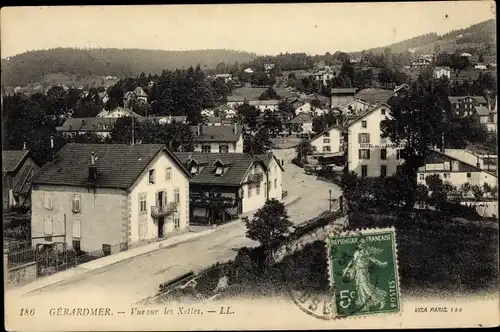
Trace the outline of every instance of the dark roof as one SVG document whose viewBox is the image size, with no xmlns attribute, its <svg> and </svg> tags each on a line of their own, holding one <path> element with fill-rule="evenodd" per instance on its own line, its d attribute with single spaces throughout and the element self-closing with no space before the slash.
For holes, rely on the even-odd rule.
<svg viewBox="0 0 500 332">
<path fill-rule="evenodd" d="M 358 88 L 333 88 L 335 89 L 331 89 L 330 93 L 333 94 L 352 94 L 356 93 L 357 89 Z"/>
<path fill-rule="evenodd" d="M 279 159 L 271 152 L 267 152 L 266 154 L 258 155 L 254 155 L 255 159 L 260 160 L 268 169 L 270 162 L 274 159 L 275 159 L 281 170 L 284 171 L 284 169 Z"/>
<path fill-rule="evenodd" d="M 239 125 L 236 125 L 236 132 L 234 132 L 235 125 L 221 125 L 219 126 L 202 126 L 201 134 L 202 135 L 198 136 L 198 126 L 191 126 L 191 130 L 194 136 L 195 141 L 200 142 L 234 142 L 238 141 L 243 131 L 243 126 Z"/>
<path fill-rule="evenodd" d="M 70 118 L 66 120 L 62 126 L 57 127 L 57 131 L 87 131 L 91 132 L 100 131 L 111 131 L 114 125 L 118 118 L 91 117 L 87 118 Z"/>
<path fill-rule="evenodd" d="M 478 103 L 483 104 L 487 104 L 487 102 L 485 98 L 481 96 L 449 96 L 448 98 L 451 104 L 453 104 L 460 103 L 462 99 L 467 98 L 472 98 L 476 100 L 477 102 Z"/>
<path fill-rule="evenodd" d="M 306 113 L 300 113 L 300 114 L 291 119 L 288 123 L 301 123 L 312 122 L 312 116 Z"/>
<path fill-rule="evenodd" d="M 358 99 L 360 99 L 374 105 L 379 104 L 386 103 L 390 97 L 394 94 L 393 90 L 380 89 L 376 88 L 368 88 L 366 89 L 361 90 L 354 96 Z"/>
<path fill-rule="evenodd" d="M 229 102 L 242 102 L 246 100 L 246 98 L 242 96 L 227 96 L 226 100 Z"/>
<path fill-rule="evenodd" d="M 21 165 L 23 161 L 28 157 L 29 151 L 27 150 L 6 150 L 2 151 L 2 172 L 13 172 L 17 170 Z"/>
<path fill-rule="evenodd" d="M 168 149 L 162 144 L 138 144 L 134 145 L 120 144 L 90 144 L 68 143 L 55 155 L 53 162 L 49 162 L 42 167 L 33 178 L 32 183 L 74 186 L 85 186 L 89 184 L 88 179 L 88 168 L 91 152 L 95 153 L 95 164 L 98 172 L 97 181 L 93 184 L 99 187 L 125 189 L 129 189 L 143 171 L 161 151 L 165 151 L 173 161 L 178 164 L 185 173 L 188 174 L 182 165 Z"/>
<path fill-rule="evenodd" d="M 344 128 L 338 125 L 332 125 L 323 131 L 313 137 L 309 140 L 311 142 L 319 137 L 321 137 L 324 133 L 328 132 L 333 129 L 337 129 L 341 131 L 342 133 L 344 130 Z"/>
<path fill-rule="evenodd" d="M 214 153 L 192 152 L 176 152 L 175 154 L 187 169 L 189 161 L 194 159 L 198 165 L 203 166 L 201 172 L 193 176 L 189 183 L 195 184 L 210 185 L 233 186 L 240 186 L 244 180 L 247 173 L 255 160 L 249 154 L 243 153 Z M 217 176 L 215 173 L 216 167 L 214 164 L 217 160 L 229 166 L 227 170 L 222 176 Z"/>
<path fill-rule="evenodd" d="M 25 163 L 21 168 L 19 172 L 17 177 L 17 181 L 14 184 L 12 189 L 14 194 L 19 195 L 25 195 L 30 192 L 31 184 L 31 180 L 33 176 L 37 170 L 37 168 L 33 168 L 31 164 L 27 163 Z"/>
</svg>

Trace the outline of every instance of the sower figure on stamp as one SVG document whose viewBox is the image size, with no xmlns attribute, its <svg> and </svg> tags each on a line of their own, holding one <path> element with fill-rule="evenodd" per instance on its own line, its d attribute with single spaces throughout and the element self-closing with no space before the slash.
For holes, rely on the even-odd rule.
<svg viewBox="0 0 500 332">
<path fill-rule="evenodd" d="M 386 262 L 382 262 L 374 257 L 373 256 L 381 253 L 384 250 L 373 247 L 371 247 L 366 244 L 364 239 L 361 239 L 351 261 L 347 265 L 343 272 L 343 276 L 348 278 L 354 280 L 357 293 L 356 306 L 362 311 L 366 311 L 370 308 L 379 305 L 379 309 L 383 309 L 385 306 L 385 300 L 387 293 L 373 285 L 370 280 L 369 267 L 371 263 L 375 264 L 380 267 L 385 267 L 389 264 Z"/>
</svg>

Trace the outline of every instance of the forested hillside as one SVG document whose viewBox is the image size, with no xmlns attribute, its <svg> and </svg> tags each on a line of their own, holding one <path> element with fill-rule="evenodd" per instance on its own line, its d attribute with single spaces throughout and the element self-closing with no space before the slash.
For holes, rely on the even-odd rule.
<svg viewBox="0 0 500 332">
<path fill-rule="evenodd" d="M 417 52 L 447 51 L 449 52 L 458 51 L 470 51 L 474 53 L 479 52 L 490 55 L 495 55 L 495 44 L 496 24 L 495 20 L 489 20 L 471 26 L 464 29 L 454 30 L 442 35 L 431 33 L 412 38 L 386 46 L 365 50 L 365 52 L 369 52 L 378 53 L 383 52 L 386 47 L 390 48 L 393 53 L 404 52 L 411 48 L 415 48 Z"/>
<path fill-rule="evenodd" d="M 209 50 L 175 51 L 108 48 L 104 49 L 90 49 L 56 48 L 56 49 L 33 51 L 27 52 L 2 60 L 2 84 L 9 86 L 23 85 L 42 81 L 46 75 L 57 73 L 73 74 L 79 77 L 107 76 L 126 77 L 139 76 L 142 72 L 154 74 L 159 74 L 165 69 L 187 68 L 199 64 L 203 69 L 215 67 L 219 62 L 231 63 L 240 62 L 248 62 L 257 56 L 251 53 L 229 50 Z"/>
</svg>

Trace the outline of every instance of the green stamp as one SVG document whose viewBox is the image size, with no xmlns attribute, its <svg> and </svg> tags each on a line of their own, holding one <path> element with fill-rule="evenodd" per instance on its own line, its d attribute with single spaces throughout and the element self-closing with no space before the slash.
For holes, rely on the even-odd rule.
<svg viewBox="0 0 500 332">
<path fill-rule="evenodd" d="M 379 229 L 364 230 L 354 233 L 347 233 L 329 237 L 327 243 L 330 283 L 334 316 L 338 318 L 373 314 L 396 313 L 401 309 L 395 233 L 393 228 Z"/>
</svg>

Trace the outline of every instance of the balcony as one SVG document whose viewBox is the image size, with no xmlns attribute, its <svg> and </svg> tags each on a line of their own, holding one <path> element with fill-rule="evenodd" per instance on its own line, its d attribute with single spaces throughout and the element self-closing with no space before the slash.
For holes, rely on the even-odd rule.
<svg viewBox="0 0 500 332">
<path fill-rule="evenodd" d="M 263 173 L 257 173 L 249 175 L 247 183 L 258 183 L 262 181 L 263 179 Z"/>
<path fill-rule="evenodd" d="M 153 218 L 157 218 L 167 216 L 177 211 L 177 203 L 175 202 L 170 202 L 165 206 L 151 206 L 151 215 Z"/>
</svg>

